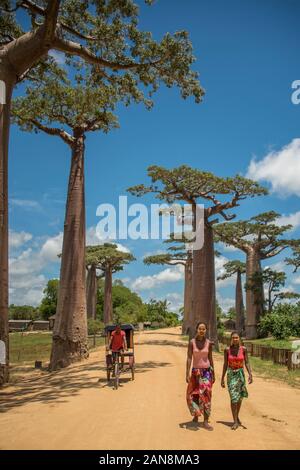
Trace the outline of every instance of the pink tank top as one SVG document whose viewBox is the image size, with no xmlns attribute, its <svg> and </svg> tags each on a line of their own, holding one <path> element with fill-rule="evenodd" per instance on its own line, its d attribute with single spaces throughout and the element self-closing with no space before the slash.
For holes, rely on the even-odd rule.
<svg viewBox="0 0 300 470">
<path fill-rule="evenodd" d="M 203 349 L 199 350 L 197 347 L 195 338 L 192 339 L 193 351 L 193 368 L 208 368 L 210 367 L 210 363 L 208 357 L 210 340 L 206 339 Z"/>
<path fill-rule="evenodd" d="M 243 368 L 244 364 L 244 351 L 242 346 L 240 346 L 238 352 L 237 356 L 231 354 L 231 349 L 229 346 L 228 355 L 228 367 L 232 369 L 236 369 Z"/>
</svg>

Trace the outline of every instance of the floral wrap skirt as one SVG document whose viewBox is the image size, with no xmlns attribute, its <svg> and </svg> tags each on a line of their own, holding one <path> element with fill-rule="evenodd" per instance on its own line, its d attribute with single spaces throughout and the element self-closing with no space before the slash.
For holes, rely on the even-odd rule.
<svg viewBox="0 0 300 470">
<path fill-rule="evenodd" d="M 193 368 L 190 380 L 187 387 L 186 396 L 187 404 L 190 412 L 192 416 L 199 416 L 205 413 L 208 417 L 211 412 L 212 384 L 212 370 L 209 366 L 209 368 Z"/>
</svg>

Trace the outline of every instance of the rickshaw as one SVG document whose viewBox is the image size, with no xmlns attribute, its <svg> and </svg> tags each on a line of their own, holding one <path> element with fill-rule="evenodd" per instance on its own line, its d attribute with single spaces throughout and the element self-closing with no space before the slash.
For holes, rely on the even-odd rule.
<svg viewBox="0 0 300 470">
<path fill-rule="evenodd" d="M 114 386 L 117 390 L 119 385 L 120 374 L 126 372 L 131 372 L 131 377 L 134 381 L 134 342 L 133 338 L 134 334 L 134 329 L 133 325 L 129 324 L 121 324 L 120 327 L 125 332 L 128 351 L 123 351 L 124 361 L 124 367 L 121 371 L 120 366 L 120 353 L 116 353 L 114 362 L 113 360 L 112 351 L 106 351 L 106 359 L 107 381 L 109 382 L 112 375 L 114 379 Z M 105 327 L 105 346 L 108 347 L 110 343 L 111 334 L 115 329 L 117 325 L 109 325 Z"/>
</svg>

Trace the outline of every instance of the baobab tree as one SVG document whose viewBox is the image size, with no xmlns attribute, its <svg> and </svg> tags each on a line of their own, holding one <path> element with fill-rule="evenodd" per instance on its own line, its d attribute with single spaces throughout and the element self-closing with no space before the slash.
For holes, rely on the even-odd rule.
<svg viewBox="0 0 300 470">
<path fill-rule="evenodd" d="M 127 189 L 132 195 L 141 196 L 148 193 L 154 193 L 158 199 L 171 203 L 178 201 L 184 201 L 191 205 L 192 215 L 193 231 L 198 230 L 197 224 L 197 203 L 199 199 L 205 201 L 207 205 L 204 209 L 204 220 L 198 222 L 204 226 L 204 241 L 202 249 L 193 249 L 192 299 L 193 329 L 197 322 L 202 321 L 208 325 L 209 335 L 218 344 L 217 333 L 215 289 L 215 272 L 213 226 L 217 221 L 216 217 L 219 216 L 226 220 L 232 219 L 236 215 L 227 213 L 227 211 L 239 205 L 240 201 L 246 198 L 266 194 L 267 190 L 254 181 L 238 176 L 227 178 L 218 177 L 211 173 L 202 171 L 184 165 L 172 170 L 157 166 L 149 166 L 148 174 L 152 181 L 151 186 L 139 185 Z M 221 202 L 217 197 L 217 195 L 228 200 Z"/>
<path fill-rule="evenodd" d="M 187 334 L 191 326 L 190 327 L 191 317 L 192 293 L 192 249 L 186 249 L 189 248 L 187 244 L 176 246 L 170 246 L 167 253 L 148 256 L 144 258 L 144 263 L 147 265 L 153 264 L 174 266 L 180 265 L 184 267 L 184 294 L 183 313 L 182 334 Z M 164 242 L 172 242 L 175 240 L 167 240 Z"/>
<path fill-rule="evenodd" d="M 294 273 L 297 272 L 297 271 L 300 266 L 300 247 L 298 246 L 296 246 L 292 248 L 292 257 L 289 257 L 285 259 L 285 262 L 289 265 L 293 266 L 294 268 Z"/>
<path fill-rule="evenodd" d="M 0 385 L 7 381 L 9 377 L 8 316 L 8 151 L 12 95 L 16 86 L 25 80 L 44 81 L 44 72 L 55 65 L 49 54 L 53 50 L 66 54 L 66 63 L 80 71 L 85 62 L 92 65 L 94 81 L 99 80 L 109 88 L 118 84 L 120 93 L 126 95 L 128 91 L 136 101 L 143 101 L 149 108 L 152 104 L 152 95 L 163 82 L 169 87 L 176 86 L 180 89 L 183 99 L 193 95 L 199 104 L 204 93 L 198 81 L 198 73 L 190 69 L 195 60 L 187 32 L 179 31 L 172 35 L 167 32 L 159 43 L 153 39 L 151 33 L 138 30 L 139 9 L 132 0 L 108 1 L 88 0 L 83 2 L 79 0 L 20 0 L 16 1 L 0 0 L 0 85 L 4 90 L 4 99 L 0 104 L 0 340 L 5 342 L 6 356 L 6 364 L 0 366 Z M 28 15 L 29 21 L 24 22 L 24 15 Z"/>
<path fill-rule="evenodd" d="M 286 280 L 286 273 L 282 271 L 278 271 L 267 268 L 259 272 L 254 273 L 251 279 L 251 283 L 252 289 L 260 288 L 261 284 L 263 284 L 266 295 L 265 305 L 261 307 L 270 314 L 277 301 L 297 299 L 300 295 L 294 292 L 288 291 L 280 291 L 280 288 L 284 287 Z"/>
<path fill-rule="evenodd" d="M 224 268 L 225 270 L 224 274 L 218 277 L 217 280 L 224 280 L 236 275 L 235 300 L 236 324 L 236 329 L 241 335 L 244 331 L 245 325 L 245 317 L 243 297 L 242 280 L 242 276 L 246 271 L 246 266 L 244 262 L 237 260 L 231 260 L 224 264 Z"/>
<path fill-rule="evenodd" d="M 55 323 L 53 331 L 53 341 L 49 369 L 53 370 L 64 367 L 77 360 L 88 356 L 87 339 L 86 286 L 85 249 L 85 179 L 84 166 L 86 133 L 100 131 L 106 132 L 118 126 L 117 119 L 111 112 L 118 98 L 117 89 L 104 87 L 94 87 L 87 72 L 87 78 L 82 80 L 75 86 L 65 77 L 60 80 L 50 74 L 44 84 L 28 88 L 25 97 L 17 98 L 14 102 L 12 110 L 13 119 L 19 125 L 22 130 L 29 131 L 43 132 L 51 136 L 59 137 L 69 147 L 71 154 L 71 160 L 65 216 L 62 253 L 61 258 L 60 283 Z M 52 126 L 56 121 L 61 127 Z"/>
<path fill-rule="evenodd" d="M 102 245 L 94 245 L 92 246 L 86 246 L 86 252 L 85 259 L 87 272 L 86 281 L 86 296 L 87 314 L 87 318 L 97 319 L 96 318 L 97 290 L 98 290 L 98 280 L 104 277 L 104 273 L 98 274 L 97 276 L 97 270 L 100 270 L 99 263 L 99 257 L 102 253 Z"/>
<path fill-rule="evenodd" d="M 105 273 L 104 296 L 104 305 L 103 320 L 105 325 L 109 324 L 113 322 L 113 315 L 112 292 L 112 277 L 113 273 L 119 271 L 123 270 L 124 266 L 131 262 L 135 260 L 134 256 L 130 253 L 126 252 L 120 250 L 116 244 L 109 243 L 105 243 L 98 247 L 97 255 L 98 261 L 98 267 Z"/>
<path fill-rule="evenodd" d="M 276 221 L 280 215 L 273 211 L 269 211 L 253 217 L 248 220 L 235 222 L 218 224 L 214 228 L 215 240 L 224 242 L 227 245 L 235 246 L 246 254 L 246 339 L 253 339 L 257 337 L 257 324 L 263 312 L 264 293 L 262 283 L 258 286 L 253 283 L 253 275 L 262 271 L 261 260 L 269 259 L 279 254 L 286 248 L 297 245 L 298 241 L 280 238 L 284 233 L 293 227 L 290 225 L 279 226 Z"/>
</svg>

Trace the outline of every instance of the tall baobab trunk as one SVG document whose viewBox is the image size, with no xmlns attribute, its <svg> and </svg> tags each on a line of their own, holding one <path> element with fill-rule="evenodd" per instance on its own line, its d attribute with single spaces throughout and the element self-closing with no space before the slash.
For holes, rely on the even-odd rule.
<svg viewBox="0 0 300 470">
<path fill-rule="evenodd" d="M 188 334 L 192 327 L 191 323 L 192 321 L 192 259 L 190 255 L 188 255 L 185 265 L 185 269 L 184 292 L 184 314 L 182 328 L 182 334 Z"/>
<path fill-rule="evenodd" d="M 84 136 L 74 133 L 75 140 L 72 147 L 72 157 L 67 199 L 61 265 L 59 294 L 54 329 L 50 366 L 50 370 L 64 367 L 77 360 L 88 357 L 86 305 L 85 280 L 85 212 L 84 177 Z"/>
<path fill-rule="evenodd" d="M 33 32 L 29 32 L 0 49 L 0 76 L 1 86 L 4 90 L 5 98 L 5 104 L 0 101 L 0 341 L 4 341 L 5 351 L 5 364 L 0 364 L 0 386 L 9 380 L 9 338 L 8 315 L 8 150 L 10 123 L 11 100 L 13 91 L 18 79 L 40 59 L 43 55 L 47 53 L 50 47 L 48 39 L 50 34 L 54 32 L 53 28 L 43 25 Z M 54 0 L 51 5 L 51 12 L 49 11 L 53 19 L 53 24 L 56 24 L 55 15 L 57 17 L 59 2 Z"/>
<path fill-rule="evenodd" d="M 241 272 L 238 269 L 237 273 L 236 286 L 235 309 L 236 311 L 236 330 L 237 330 L 240 335 L 244 332 L 245 324 L 244 309 L 243 296 L 242 285 Z"/>
<path fill-rule="evenodd" d="M 86 283 L 87 309 L 87 318 L 97 319 L 96 318 L 96 314 L 97 292 L 97 284 L 96 267 L 95 265 L 91 265 L 88 269 L 87 279 Z"/>
<path fill-rule="evenodd" d="M 262 288 L 257 289 L 257 288 L 251 289 L 251 287 L 255 287 L 251 281 L 251 277 L 257 272 L 261 272 L 261 265 L 259 255 L 256 250 L 251 247 L 247 252 L 246 263 L 246 282 L 247 286 L 246 293 L 246 339 L 253 339 L 257 338 L 257 324 L 259 319 L 263 312 L 262 303 Z"/>
<path fill-rule="evenodd" d="M 214 252 L 213 230 L 211 226 L 206 223 L 204 225 L 204 243 L 201 250 L 194 250 L 193 255 L 192 293 L 192 303 L 193 329 L 192 334 L 194 334 L 196 326 L 199 321 L 202 321 L 206 323 L 208 327 L 208 337 L 215 342 L 215 346 L 218 347 L 216 309 L 215 286 L 215 275 Z"/>
<path fill-rule="evenodd" d="M 3 347 L 5 351 L 5 357 L 2 358 L 3 364 L 0 364 L 0 386 L 9 381 L 9 335 L 8 312 L 8 151 L 10 120 L 10 109 L 12 93 L 14 85 L 14 79 L 8 75 L 5 76 L 5 70 L 2 69 L 0 61 L 0 80 L 2 80 L 2 88 L 3 94 L 2 98 L 6 97 L 0 104 L 0 340 L 4 343 Z"/>
<path fill-rule="evenodd" d="M 112 296 L 112 269 L 111 267 L 107 267 L 105 271 L 105 275 L 104 296 L 104 324 L 106 325 L 112 323 L 113 319 L 113 315 Z"/>
</svg>

